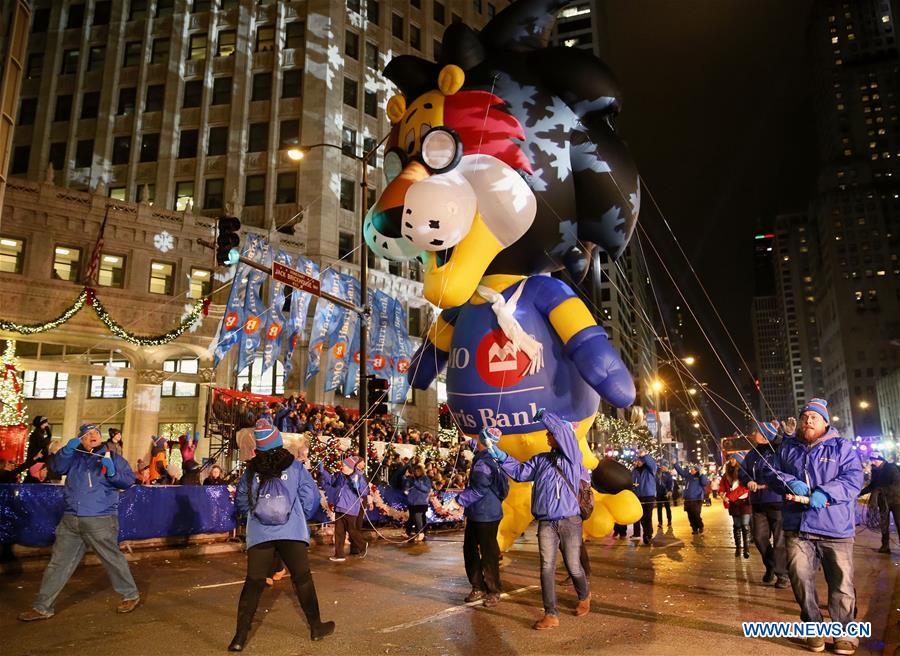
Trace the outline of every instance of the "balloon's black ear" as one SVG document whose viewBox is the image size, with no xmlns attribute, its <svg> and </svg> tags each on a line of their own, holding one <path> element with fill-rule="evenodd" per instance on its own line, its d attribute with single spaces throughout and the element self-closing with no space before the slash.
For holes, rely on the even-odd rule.
<svg viewBox="0 0 900 656">
<path fill-rule="evenodd" d="M 469 27 L 461 23 L 454 23 L 446 28 L 443 35 L 439 63 L 443 65 L 452 64 L 458 66 L 465 71 L 471 70 L 481 64 L 485 58 L 485 49 L 477 33 Z"/>
<path fill-rule="evenodd" d="M 611 494 L 615 494 L 624 490 L 628 490 L 632 489 L 632 475 L 628 468 L 614 460 L 605 457 L 592 472 L 592 487 L 600 493 Z"/>
<path fill-rule="evenodd" d="M 384 70 L 384 76 L 396 85 L 409 102 L 426 92 L 436 88 L 438 76 L 441 67 L 437 64 L 412 55 L 401 55 L 391 59 Z"/>
</svg>

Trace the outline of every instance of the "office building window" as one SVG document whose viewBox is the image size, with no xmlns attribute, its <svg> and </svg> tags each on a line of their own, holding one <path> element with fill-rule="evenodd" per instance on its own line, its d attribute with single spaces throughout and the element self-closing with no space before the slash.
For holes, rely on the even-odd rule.
<svg viewBox="0 0 900 656">
<path fill-rule="evenodd" d="M 178 159 L 193 158 L 197 156 L 197 152 L 199 136 L 199 131 L 196 129 L 190 129 L 186 130 L 182 130 L 179 137 Z"/>
<path fill-rule="evenodd" d="M 93 159 L 94 141 L 92 140 L 79 140 L 76 145 L 75 164 L 75 168 L 81 168 L 90 167 Z"/>
<path fill-rule="evenodd" d="M 410 43 L 411 47 L 417 50 L 421 50 L 421 31 L 419 27 L 414 25 L 410 25 Z"/>
<path fill-rule="evenodd" d="M 367 18 L 369 22 L 375 25 L 379 25 L 380 15 L 380 3 L 376 0 L 367 0 L 366 7 Z"/>
<path fill-rule="evenodd" d="M 109 198 L 114 200 L 125 201 L 126 197 L 126 187 L 110 187 L 109 192 Z"/>
<path fill-rule="evenodd" d="M 161 396 L 166 397 L 190 397 L 197 396 L 198 385 L 195 383 L 191 383 L 168 380 L 162 382 Z M 175 373 L 196 374 L 199 370 L 199 361 L 195 358 L 185 358 L 183 359 L 173 359 L 164 361 L 163 367 L 163 371 L 171 374 Z"/>
<path fill-rule="evenodd" d="M 155 184 L 138 182 L 135 189 L 135 197 L 134 202 L 138 203 L 145 202 L 152 206 L 155 200 Z M 146 202 L 144 196 L 144 190 L 146 187 Z"/>
<path fill-rule="evenodd" d="M 157 64 L 164 63 L 168 60 L 170 47 L 170 40 L 159 38 L 153 41 L 151 56 L 151 64 Z"/>
<path fill-rule="evenodd" d="M 442 3 L 437 0 L 433 1 L 433 19 L 437 22 L 442 25 L 445 23 L 446 18 L 445 7 Z"/>
<path fill-rule="evenodd" d="M 232 77 L 220 77 L 218 78 L 214 78 L 212 92 L 211 105 L 217 105 L 230 104 L 232 92 Z"/>
<path fill-rule="evenodd" d="M 302 69 L 283 70 L 282 87 L 282 97 L 287 98 L 302 97 L 302 85 L 303 73 Z"/>
<path fill-rule="evenodd" d="M 189 47 L 187 53 L 187 59 L 192 60 L 202 60 L 206 58 L 207 54 L 208 38 L 206 34 L 190 34 Z"/>
<path fill-rule="evenodd" d="M 370 42 L 366 42 L 365 63 L 367 67 L 374 69 L 378 69 L 378 46 L 375 44 Z"/>
<path fill-rule="evenodd" d="M 140 162 L 144 163 L 149 162 L 155 162 L 158 160 L 159 144 L 159 133 L 153 134 L 143 134 L 141 138 Z"/>
<path fill-rule="evenodd" d="M 288 119 L 281 122 L 280 127 L 280 145 L 282 149 L 288 148 L 299 144 L 300 127 L 300 123 L 299 119 Z"/>
<path fill-rule="evenodd" d="M 343 209 L 353 211 L 355 207 L 355 191 L 356 185 L 353 180 L 345 178 L 341 178 L 340 191 L 340 207 Z"/>
<path fill-rule="evenodd" d="M 236 47 L 236 32 L 233 30 L 220 30 L 218 34 L 217 56 L 222 57 L 232 56 L 234 54 Z"/>
<path fill-rule="evenodd" d="M 54 116 L 54 121 L 68 121 L 71 117 L 73 96 L 69 94 L 57 96 L 57 99 Z"/>
<path fill-rule="evenodd" d="M 282 363 L 276 360 L 273 367 L 268 368 L 264 367 L 262 356 L 257 356 L 248 367 L 239 372 L 237 379 L 237 389 L 243 389 L 248 385 L 252 393 L 267 395 L 281 395 L 284 391 L 284 371 Z"/>
<path fill-rule="evenodd" d="M 102 70 L 105 60 L 106 49 L 102 46 L 92 46 L 89 50 L 87 70 L 88 72 Z"/>
<path fill-rule="evenodd" d="M 119 94 L 118 110 L 117 115 L 129 115 L 135 113 L 136 103 L 136 88 L 121 88 Z"/>
<path fill-rule="evenodd" d="M 185 82 L 182 106 L 184 108 L 189 108 L 200 107 L 202 101 L 203 85 L 202 80 L 190 80 Z"/>
<path fill-rule="evenodd" d="M 297 202 L 297 195 L 296 191 L 297 185 L 297 175 L 296 171 L 288 172 L 278 173 L 277 179 L 276 200 L 276 204 L 293 204 Z"/>
<path fill-rule="evenodd" d="M 172 15 L 174 11 L 174 0 L 157 0 L 156 9 L 156 18 Z"/>
<path fill-rule="evenodd" d="M 125 256 L 102 253 L 100 259 L 97 281 L 98 285 L 107 287 L 122 288 L 124 284 L 125 260 Z"/>
<path fill-rule="evenodd" d="M 34 122 L 36 114 L 37 100 L 36 98 L 26 98 L 21 100 L 17 121 L 17 125 L 32 125 Z"/>
<path fill-rule="evenodd" d="M 128 164 L 130 154 L 131 136 L 118 136 L 114 138 L 112 156 L 112 163 L 115 165 L 124 164 Z"/>
<path fill-rule="evenodd" d="M 275 27 L 272 25 L 261 25 L 257 27 L 256 42 L 256 52 L 273 51 L 275 44 Z"/>
<path fill-rule="evenodd" d="M 289 49 L 298 49 L 303 47 L 305 39 L 305 23 L 302 21 L 294 21 L 286 24 L 285 31 L 285 47 Z"/>
<path fill-rule="evenodd" d="M 473 10 L 477 13 L 482 13 L 483 3 L 482 5 L 482 0 L 472 0 Z"/>
<path fill-rule="evenodd" d="M 172 295 L 174 288 L 174 264 L 164 262 L 152 261 L 151 266 L 149 289 L 150 293 L 162 295 Z"/>
<path fill-rule="evenodd" d="M 65 165 L 66 143 L 64 142 L 57 142 L 55 143 L 51 143 L 49 151 L 49 163 L 53 166 L 54 170 L 59 171 L 63 169 Z"/>
<path fill-rule="evenodd" d="M 138 66 L 140 63 L 142 52 L 142 45 L 140 41 L 134 41 L 132 42 L 127 42 L 125 45 L 123 61 L 123 67 L 127 67 Z"/>
<path fill-rule="evenodd" d="M 227 152 L 228 132 L 228 127 L 221 126 L 219 127 L 211 127 L 209 130 L 209 139 L 207 147 L 207 155 L 211 156 L 222 155 Z"/>
<path fill-rule="evenodd" d="M 345 55 L 357 60 L 359 55 L 359 35 L 356 33 L 346 29 L 345 34 Z"/>
<path fill-rule="evenodd" d="M 21 146 L 16 146 L 13 151 L 10 172 L 11 175 L 23 175 L 27 174 L 30 157 L 30 145 L 23 145 Z"/>
<path fill-rule="evenodd" d="M 357 81 L 347 77 L 344 77 L 343 82 L 343 103 L 355 109 L 358 105 L 358 85 Z"/>
<path fill-rule="evenodd" d="M 361 4 L 360 0 L 347 0 L 346 5 L 347 9 L 356 13 L 360 13 L 361 8 Z"/>
<path fill-rule="evenodd" d="M 487 15 L 489 18 L 493 18 L 496 14 L 496 8 L 494 4 L 488 2 L 487 7 Z"/>
<path fill-rule="evenodd" d="M 433 42 L 433 59 L 439 59 L 441 54 L 441 42 L 435 39 Z"/>
<path fill-rule="evenodd" d="M 147 18 L 148 15 L 147 10 L 147 0 L 131 0 L 129 16 L 129 20 L 135 20 Z"/>
<path fill-rule="evenodd" d="M 194 184 L 193 179 L 189 181 L 180 181 L 176 182 L 175 211 L 186 211 L 189 207 L 192 208 L 194 204 Z"/>
<path fill-rule="evenodd" d="M 63 53 L 61 74 L 76 74 L 78 69 L 79 53 L 78 49 L 70 49 L 72 50 L 67 50 Z"/>
<path fill-rule="evenodd" d="M 48 31 L 50 15 L 50 8 L 43 8 L 41 9 L 37 9 L 34 13 L 32 23 L 32 33 L 36 34 L 40 33 L 44 33 Z"/>
<path fill-rule="evenodd" d="M 148 86 L 144 111 L 147 112 L 161 111 L 163 108 L 165 92 L 165 85 L 160 84 Z"/>
<path fill-rule="evenodd" d="M 66 398 L 68 373 L 62 373 L 43 371 L 25 371 L 23 377 L 23 393 L 25 398 L 30 399 L 61 399 Z"/>
<path fill-rule="evenodd" d="M 114 376 L 90 376 L 88 394 L 88 398 L 126 398 L 127 379 Z M 96 362 L 92 364 L 104 365 L 108 368 L 124 368 L 128 367 L 128 361 L 113 361 Z"/>
<path fill-rule="evenodd" d="M 251 100 L 256 101 L 263 101 L 271 99 L 272 80 L 272 74 L 267 72 L 265 73 L 258 73 L 253 75 L 253 83 Z"/>
<path fill-rule="evenodd" d="M 408 334 L 416 336 L 420 335 L 421 312 L 421 308 L 410 307 L 408 310 Z"/>
<path fill-rule="evenodd" d="M 22 272 L 24 257 L 24 240 L 7 237 L 0 237 L 0 272 L 18 274 Z"/>
<path fill-rule="evenodd" d="M 224 179 L 218 178 L 216 179 L 207 179 L 205 186 L 204 209 L 216 209 L 224 207 Z"/>
<path fill-rule="evenodd" d="M 377 143 L 374 137 L 363 137 L 363 153 L 364 155 L 370 152 L 375 148 Z M 368 164 L 371 166 L 375 163 L 371 159 Z"/>
<path fill-rule="evenodd" d="M 263 152 L 267 150 L 268 146 L 268 141 L 269 123 L 254 123 L 249 125 L 247 152 Z"/>
<path fill-rule="evenodd" d="M 191 13 L 201 13 L 210 11 L 211 7 L 212 0 L 194 0 L 191 9 Z"/>
<path fill-rule="evenodd" d="M 53 279 L 68 281 L 80 281 L 80 273 L 81 249 L 69 246 L 58 245 L 54 247 Z"/>
<path fill-rule="evenodd" d="M 396 38 L 403 40 L 404 38 L 404 17 L 398 14 L 392 13 L 392 35 Z"/>
<path fill-rule="evenodd" d="M 191 298 L 198 299 L 209 296 L 212 292 L 212 281 L 213 283 L 212 271 L 207 269 L 192 267 L 191 272 L 189 293 Z"/>
<path fill-rule="evenodd" d="M 85 119 L 92 119 L 97 118 L 99 109 L 100 92 L 86 92 L 82 97 L 82 102 L 80 118 Z"/>
<path fill-rule="evenodd" d="M 44 60 L 43 53 L 32 53 L 28 55 L 26 71 L 26 79 L 36 79 L 40 77 L 42 71 Z"/>
<path fill-rule="evenodd" d="M 373 117 L 377 117 L 377 92 L 366 90 L 364 92 L 364 110 L 366 114 Z"/>
<path fill-rule="evenodd" d="M 351 156 L 356 156 L 357 131 L 346 126 L 342 128 L 342 152 Z"/>
<path fill-rule="evenodd" d="M 345 232 L 339 232 L 338 258 L 342 260 L 349 257 L 350 261 L 353 261 L 354 242 L 354 238 L 353 234 Z"/>
<path fill-rule="evenodd" d="M 94 11 L 93 24 L 96 26 L 109 24 L 111 15 L 111 0 L 103 0 L 96 3 Z"/>
<path fill-rule="evenodd" d="M 245 194 L 244 205 L 248 207 L 251 206 L 260 206 L 265 204 L 265 194 L 266 176 L 264 175 L 251 175 L 246 177 Z"/>
<path fill-rule="evenodd" d="M 66 24 L 66 29 L 76 29 L 82 27 L 84 20 L 84 12 L 85 8 L 84 3 L 70 6 Z"/>
</svg>

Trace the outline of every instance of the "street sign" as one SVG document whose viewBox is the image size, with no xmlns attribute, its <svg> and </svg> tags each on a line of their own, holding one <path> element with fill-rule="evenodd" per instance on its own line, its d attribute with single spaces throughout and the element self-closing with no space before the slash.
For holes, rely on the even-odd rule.
<svg viewBox="0 0 900 656">
<path fill-rule="evenodd" d="M 299 290 L 307 292 L 317 296 L 320 294 L 320 284 L 319 280 L 278 262 L 274 262 L 272 269 L 272 277 L 276 280 L 284 283 Z"/>
</svg>

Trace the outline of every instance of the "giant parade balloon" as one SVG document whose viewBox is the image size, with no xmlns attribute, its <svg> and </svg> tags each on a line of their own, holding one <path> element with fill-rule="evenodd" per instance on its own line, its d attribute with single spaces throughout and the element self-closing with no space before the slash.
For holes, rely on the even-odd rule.
<svg viewBox="0 0 900 656">
<path fill-rule="evenodd" d="M 438 63 L 408 55 L 392 58 L 383 73 L 401 92 L 388 100 L 387 113 L 392 125 L 382 168 L 388 184 L 366 217 L 363 236 L 379 256 L 393 260 L 418 258 L 424 265 L 424 297 L 443 310 L 410 365 L 408 377 L 414 387 L 425 390 L 445 367 L 448 402 L 459 428 L 472 437 L 486 427 L 496 427 L 504 434 L 498 446 L 521 462 L 548 449 L 545 430 L 534 414 L 542 407 L 575 424 L 585 464 L 592 471 L 598 464 L 585 439 L 602 399 L 619 408 L 634 403 L 635 385 L 623 362 L 585 304 L 564 281 L 549 274 L 560 270 L 577 281 L 585 276 L 597 248 L 614 259 L 625 251 L 639 212 L 639 182 L 636 167 L 614 124 L 620 108 L 620 91 L 609 69 L 589 51 L 547 45 L 557 12 L 568 2 L 557 0 L 520 0 L 499 13 L 479 32 L 457 22 L 445 30 Z M 588 538 L 608 535 L 614 522 L 631 523 L 642 516 L 640 504 L 630 489 L 595 492 L 595 511 L 583 527 Z M 500 548 L 507 549 L 530 522 L 530 483 L 512 483 L 499 533 Z"/>
</svg>

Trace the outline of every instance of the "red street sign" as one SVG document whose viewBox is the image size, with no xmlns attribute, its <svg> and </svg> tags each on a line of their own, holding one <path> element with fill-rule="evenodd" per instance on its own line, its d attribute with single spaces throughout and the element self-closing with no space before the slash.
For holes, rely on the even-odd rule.
<svg viewBox="0 0 900 656">
<path fill-rule="evenodd" d="M 294 288 L 316 295 L 320 295 L 320 284 L 318 279 L 314 278 L 278 262 L 273 262 L 272 275 L 275 280 L 282 282 Z"/>
</svg>

